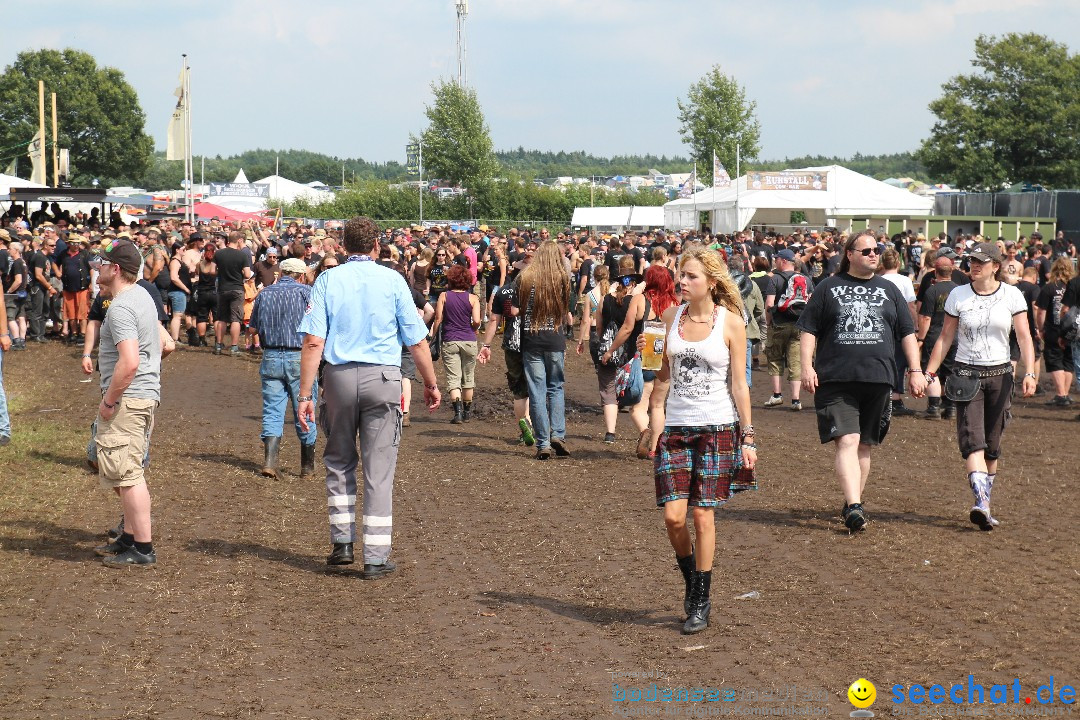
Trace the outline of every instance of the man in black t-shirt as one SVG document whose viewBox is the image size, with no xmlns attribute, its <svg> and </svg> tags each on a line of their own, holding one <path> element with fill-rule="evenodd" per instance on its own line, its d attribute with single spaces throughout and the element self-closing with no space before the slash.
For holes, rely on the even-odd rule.
<svg viewBox="0 0 1080 720">
<path fill-rule="evenodd" d="M 815 290 L 800 317 L 802 382 L 806 391 L 814 393 L 820 442 L 835 444 L 835 467 L 845 500 L 842 517 L 849 531 L 862 530 L 868 518 L 860 500 L 870 469 L 870 450 L 885 438 L 891 421 L 891 391 L 896 372 L 896 345 L 901 345 L 909 367 L 908 383 L 911 396 L 920 397 L 925 389 L 913 321 L 897 285 L 875 274 L 879 264 L 879 247 L 873 231 L 861 231 L 848 241 L 839 274 L 825 280 Z"/>
<path fill-rule="evenodd" d="M 485 365 L 491 357 L 491 343 L 501 321 L 505 320 L 502 345 L 506 369 L 506 381 L 514 399 L 513 405 L 519 431 L 519 442 L 529 447 L 533 446 L 535 441 L 529 418 L 529 400 L 528 387 L 525 376 L 521 348 L 521 316 L 513 314 L 512 309 L 517 303 L 518 282 L 516 278 L 502 285 L 493 296 L 492 306 L 487 326 L 482 339 L 482 347 L 478 355 L 478 361 Z"/>
<path fill-rule="evenodd" d="M 244 281 L 254 276 L 249 256 L 239 248 L 244 240 L 244 234 L 239 231 L 234 231 L 229 234 L 226 247 L 215 252 L 214 261 L 217 267 L 218 289 L 218 307 L 215 316 L 215 329 L 216 343 L 213 354 L 223 354 L 225 333 L 228 328 L 230 343 L 230 354 L 235 357 L 242 354 L 238 344 L 243 319 Z"/>
<path fill-rule="evenodd" d="M 1041 290 L 1036 302 L 1036 321 L 1041 333 L 1044 348 L 1043 355 L 1046 371 L 1052 377 L 1055 387 L 1055 397 L 1048 404 L 1055 407 L 1069 407 L 1074 404 L 1069 396 L 1074 362 L 1072 346 L 1061 338 L 1061 317 L 1067 288 L 1067 284 L 1057 281 L 1048 283 Z"/>
<path fill-rule="evenodd" d="M 944 255 L 940 255 L 935 259 L 934 282 L 925 285 L 926 289 L 919 307 L 917 338 L 920 349 L 921 367 L 926 367 L 942 329 L 945 317 L 944 307 L 948 294 L 959 285 L 952 278 L 954 267 L 951 259 Z M 956 352 L 956 340 L 952 345 L 938 371 L 938 381 L 927 385 L 928 407 L 923 417 L 927 419 L 952 419 L 956 409 L 950 400 L 942 398 L 942 390 L 952 368 Z"/>
</svg>

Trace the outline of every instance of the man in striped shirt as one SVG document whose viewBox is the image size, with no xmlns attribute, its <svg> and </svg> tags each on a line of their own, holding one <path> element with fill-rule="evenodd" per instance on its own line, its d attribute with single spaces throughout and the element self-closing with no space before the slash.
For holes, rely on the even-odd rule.
<svg viewBox="0 0 1080 720">
<path fill-rule="evenodd" d="M 263 404 L 261 436 L 264 444 L 264 460 L 261 475 L 278 478 L 278 456 L 287 402 L 291 403 L 296 431 L 301 444 L 301 478 L 313 474 L 316 428 L 313 422 L 305 431 L 300 424 L 297 410 L 301 397 L 314 398 L 317 392 L 317 380 L 308 388 L 300 388 L 300 360 L 303 335 L 297 331 L 309 303 L 311 288 L 303 283 L 307 270 L 305 263 L 296 257 L 280 262 L 281 277 L 274 283 L 264 287 L 255 298 L 248 331 L 259 335 L 263 352 L 260 370 Z"/>
</svg>

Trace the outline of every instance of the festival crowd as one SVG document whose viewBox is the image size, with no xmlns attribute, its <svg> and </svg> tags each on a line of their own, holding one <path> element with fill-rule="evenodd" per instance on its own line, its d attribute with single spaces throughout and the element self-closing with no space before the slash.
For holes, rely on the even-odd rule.
<svg viewBox="0 0 1080 720">
<path fill-rule="evenodd" d="M 257 222 L 130 222 L 43 206 L 31 214 L 15 204 L 0 218 L 0 267 L 6 310 L 0 348 L 12 351 L 51 341 L 81 345 L 84 372 L 100 365 L 103 398 L 87 459 L 121 498 L 125 517 L 98 551 L 111 566 L 151 565 L 149 502 L 142 471 L 148 463 L 154 410 L 160 397 L 160 358 L 176 348 L 207 346 L 217 355 L 261 354 L 263 475 L 277 478 L 285 411 L 291 405 L 303 476 L 314 474 L 316 433 L 324 433 L 333 565 L 351 565 L 356 534 L 357 464 L 362 463 L 364 576 L 376 578 L 395 570 L 389 558 L 393 475 L 402 428 L 409 428 L 416 381 L 430 410 L 442 401 L 432 363 L 441 361 L 454 424 L 472 422 L 478 393 L 476 365 L 490 362 L 498 335 L 516 423 L 512 432 L 541 461 L 568 456 L 564 388 L 567 345 L 592 359 L 603 418 L 602 442 L 615 443 L 618 413 L 627 412 L 637 435 L 636 456 L 653 461 L 658 503 L 684 580 L 685 632 L 700 632 L 708 625 L 714 511 L 737 492 L 756 488 L 757 445 L 749 394 L 754 371 L 766 371 L 771 394 L 764 407 L 800 411 L 811 392 L 821 442 L 833 444 L 846 528 L 860 532 L 870 517 L 862 502 L 873 447 L 883 442 L 894 415 L 955 420 L 966 477 L 974 498 L 970 521 L 985 531 L 998 526 L 989 503 L 1012 396 L 1045 393 L 1038 383 L 1044 371 L 1053 380 L 1048 405 L 1068 409 L 1080 366 L 1075 312 L 1080 303 L 1075 247 L 1060 234 L 1046 242 L 1038 231 L 1013 243 L 959 232 L 956 236 L 825 229 L 791 231 L 597 233 L 571 230 L 420 226 L 382 228 L 362 217 L 326 231 L 293 221 L 275 231 Z M 8 443 L 12 431 L 0 385 L 0 444 Z M 641 359 L 647 342 L 656 344 L 663 363 L 646 369 Z M 917 414 L 903 399 L 926 395 L 927 409 Z M 687 528 L 688 508 L 695 526 L 696 547 Z"/>
</svg>

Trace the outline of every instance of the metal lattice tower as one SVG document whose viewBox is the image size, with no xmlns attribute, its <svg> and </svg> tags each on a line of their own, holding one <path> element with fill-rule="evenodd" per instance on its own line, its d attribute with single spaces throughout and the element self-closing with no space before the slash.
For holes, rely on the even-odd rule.
<svg viewBox="0 0 1080 720">
<path fill-rule="evenodd" d="M 468 13 L 468 0 L 455 0 L 457 18 L 456 23 L 457 57 L 457 68 L 458 72 L 457 77 L 458 84 L 462 87 L 467 86 L 466 42 L 465 23 Z"/>
</svg>

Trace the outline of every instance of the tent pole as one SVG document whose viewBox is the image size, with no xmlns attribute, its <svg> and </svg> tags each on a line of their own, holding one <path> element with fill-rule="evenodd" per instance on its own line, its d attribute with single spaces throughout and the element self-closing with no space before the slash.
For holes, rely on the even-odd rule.
<svg viewBox="0 0 1080 720">
<path fill-rule="evenodd" d="M 741 223 L 739 219 L 739 198 L 740 194 L 739 185 L 739 179 L 741 176 L 741 148 L 740 143 L 737 142 L 736 153 L 736 178 L 735 182 L 736 186 L 736 201 L 735 205 L 736 215 L 735 219 L 738 231 L 742 231 Z"/>
</svg>

